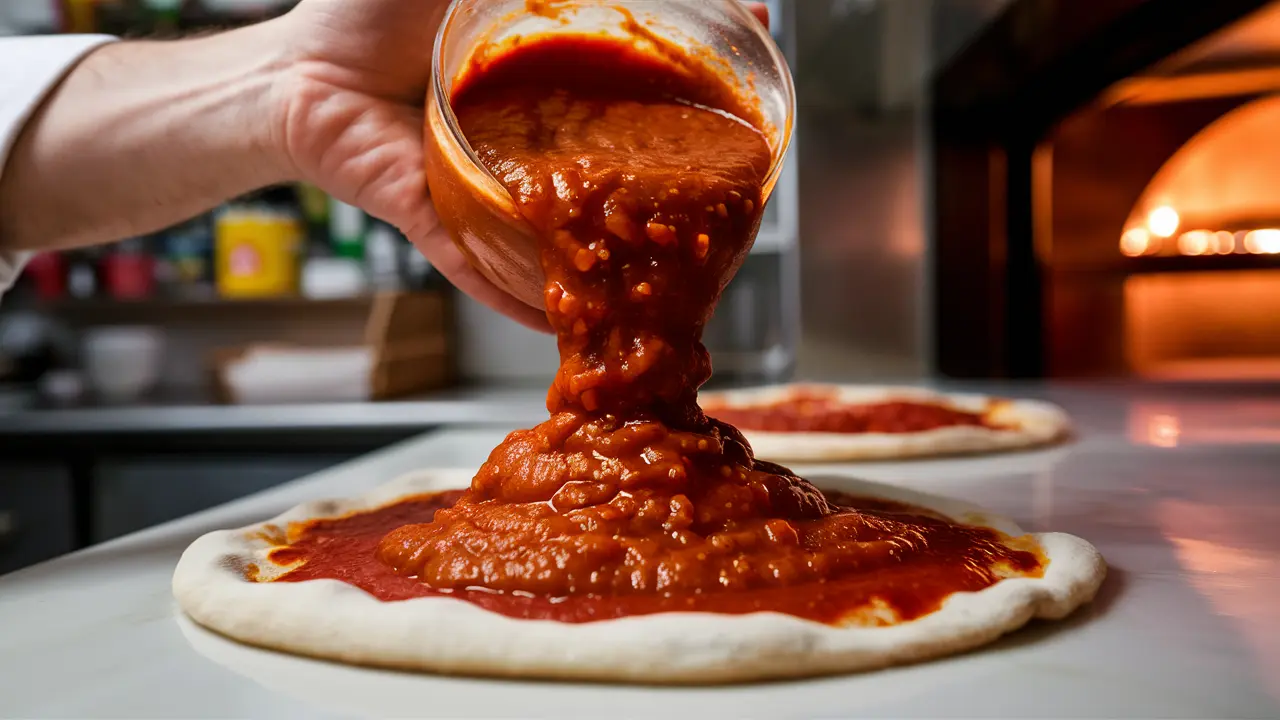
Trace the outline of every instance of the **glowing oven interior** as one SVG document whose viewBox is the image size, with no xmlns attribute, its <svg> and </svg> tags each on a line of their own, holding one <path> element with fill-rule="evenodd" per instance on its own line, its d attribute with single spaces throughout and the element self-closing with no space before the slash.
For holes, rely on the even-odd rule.
<svg viewBox="0 0 1280 720">
<path fill-rule="evenodd" d="M 1170 256 L 1205 258 L 1227 256 L 1280 256 L 1280 95 L 1251 102 L 1222 116 L 1184 144 L 1156 174 L 1132 213 L 1119 240 L 1119 252 L 1127 257 Z M 1125 350 L 1132 372 L 1161 379 L 1280 379 L 1280 269 L 1213 269 L 1211 265 L 1204 270 L 1132 275 L 1124 282 Z"/>
<path fill-rule="evenodd" d="M 1280 97 L 1275 96 L 1250 103 L 1220 118 L 1189 141 L 1160 169 L 1134 210 L 1121 237 L 1119 249 L 1125 256 L 1168 255 L 1192 256 L 1241 254 L 1280 254 Z"/>
<path fill-rule="evenodd" d="M 1233 380 L 1280 379 L 1280 2 L 1141 75 L 1110 88 L 1097 103 L 1063 120 L 1038 152 L 1034 189 L 1037 251 L 1045 264 L 1047 374 L 1054 376 L 1126 375 L 1165 380 Z"/>
</svg>

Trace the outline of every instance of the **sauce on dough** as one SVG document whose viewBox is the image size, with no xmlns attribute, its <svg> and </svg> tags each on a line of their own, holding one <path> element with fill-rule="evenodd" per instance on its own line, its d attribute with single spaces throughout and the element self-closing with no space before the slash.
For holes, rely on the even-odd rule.
<svg viewBox="0 0 1280 720">
<path fill-rule="evenodd" d="M 979 590 L 1010 574 L 1036 574 L 1042 565 L 1035 552 L 1016 549 L 996 532 L 951 523 L 921 510 L 850 498 L 834 499 L 778 465 L 756 460 L 738 430 L 701 412 L 696 391 L 711 375 L 711 363 L 700 337 L 717 299 L 748 251 L 760 222 L 772 152 L 757 114 L 718 73 L 677 48 L 648 49 L 604 35 L 529 36 L 499 52 L 485 52 L 456 80 L 451 105 L 478 158 L 508 190 L 539 239 L 547 315 L 557 334 L 561 363 L 547 398 L 550 420 L 507 436 L 461 495 L 426 499 L 308 527 L 277 561 L 302 562 L 283 581 L 330 577 L 352 582 L 385 601 L 446 593 L 507 615 L 576 622 L 675 610 L 739 613 L 770 610 L 826 621 L 893 622 L 931 612 L 952 592 Z"/>
<path fill-rule="evenodd" d="M 407 523 L 430 523 L 459 500 L 462 490 L 406 499 L 392 505 L 338 519 L 313 521 L 291 528 L 292 543 L 270 553 L 273 563 L 295 567 L 276 581 L 297 582 L 318 579 L 337 579 L 358 587 L 386 602 L 436 596 L 463 599 L 494 612 L 519 619 L 543 619 L 574 623 L 674 611 L 693 611 L 742 614 L 760 611 L 780 612 L 821 622 L 880 626 L 910 620 L 935 612 L 952 592 L 981 590 L 1008 575 L 1037 576 L 1040 566 L 1039 552 L 1033 547 L 1014 548 L 1018 543 L 989 530 L 955 524 L 926 509 L 884 500 L 828 493 L 826 499 L 845 521 L 807 525 L 805 541 L 819 549 L 841 542 L 859 545 L 858 566 L 831 573 L 829 579 L 798 585 L 761 585 L 751 589 L 717 592 L 542 595 L 524 592 L 496 593 L 490 588 L 437 589 L 372 559 L 384 537 Z M 756 556 L 744 551 L 742 557 L 751 562 Z"/>
<path fill-rule="evenodd" d="M 784 433 L 799 432 L 854 434 L 869 433 L 897 434 L 925 432 L 948 427 L 975 427 L 991 429 L 1009 429 L 988 420 L 987 413 L 965 411 L 940 404 L 915 401 L 889 401 L 870 403 L 851 403 L 841 400 L 836 393 L 816 391 L 799 391 L 779 401 L 743 406 L 717 405 L 707 411 L 721 421 L 746 430 Z"/>
</svg>

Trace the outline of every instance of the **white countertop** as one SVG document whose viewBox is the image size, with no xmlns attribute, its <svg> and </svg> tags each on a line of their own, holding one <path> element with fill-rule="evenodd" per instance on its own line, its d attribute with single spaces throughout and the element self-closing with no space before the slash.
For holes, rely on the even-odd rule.
<svg viewBox="0 0 1280 720">
<path fill-rule="evenodd" d="M 963 498 L 1015 518 L 1028 530 L 1058 530 L 1080 535 L 1098 545 L 1112 569 L 1096 603 L 1064 623 L 1034 625 L 982 651 L 920 665 L 857 676 L 728 688 L 666 689 L 456 679 L 355 669 L 245 648 L 192 627 L 177 617 L 168 587 L 172 568 L 187 543 L 206 531 L 256 522 L 305 500 L 354 494 L 419 467 L 475 467 L 503 434 L 492 430 L 446 431 L 415 440 L 286 486 L 0 579 L 0 716 L 123 717 L 569 716 L 940 717 L 1280 717 L 1280 393 L 1177 393 L 1098 386 L 1048 391 L 1078 419 L 1082 438 L 1065 448 L 1006 456 L 805 469 L 810 478 L 847 472 Z"/>
</svg>

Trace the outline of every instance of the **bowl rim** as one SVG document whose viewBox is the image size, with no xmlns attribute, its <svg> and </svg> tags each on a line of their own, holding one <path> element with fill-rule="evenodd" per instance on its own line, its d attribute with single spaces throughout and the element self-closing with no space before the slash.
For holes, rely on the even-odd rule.
<svg viewBox="0 0 1280 720">
<path fill-rule="evenodd" d="M 785 116 L 783 126 L 777 129 L 776 146 L 772 148 L 771 167 L 762 185 L 766 198 L 770 196 L 780 177 L 789 151 L 794 139 L 797 108 L 797 93 L 793 76 L 784 53 L 772 34 L 740 0 L 715 0 L 725 6 L 730 17 L 745 26 L 763 46 L 770 61 L 779 72 L 786 104 Z M 498 198 L 510 199 L 508 191 L 481 161 L 460 128 L 449 96 L 444 86 L 443 57 L 444 41 L 463 4 L 475 0 L 451 0 L 435 36 L 432 52 L 431 92 L 449 139 L 456 148 L 461 150 L 473 168 L 479 171 L 489 192 Z M 690 5 L 703 5 L 708 0 L 670 0 Z"/>
</svg>

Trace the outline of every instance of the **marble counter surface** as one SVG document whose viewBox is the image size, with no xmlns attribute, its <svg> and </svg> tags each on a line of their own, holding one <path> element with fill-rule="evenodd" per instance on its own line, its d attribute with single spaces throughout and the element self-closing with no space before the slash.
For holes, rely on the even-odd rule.
<svg viewBox="0 0 1280 720">
<path fill-rule="evenodd" d="M 1061 402 L 1078 421 L 1079 437 L 1070 446 L 1013 455 L 802 469 L 811 478 L 851 474 L 963 498 L 1012 517 L 1029 530 L 1067 531 L 1095 542 L 1112 567 L 1097 602 L 1065 623 L 1034 625 L 982 651 L 925 664 L 859 676 L 727 688 L 667 689 L 455 679 L 354 669 L 245 648 L 193 627 L 178 617 L 168 589 L 172 567 L 187 543 L 206 531 L 256 522 L 307 499 L 357 494 L 404 471 L 425 467 L 475 467 L 502 436 L 502 430 L 447 430 L 414 440 L 289 485 L 0 579 L 0 717 L 257 717 L 440 716 L 601 717 L 603 707 L 621 708 L 619 716 L 848 717 L 1280 717 L 1280 389 L 1153 389 L 1112 385 L 1047 388 L 1035 394 Z"/>
</svg>

